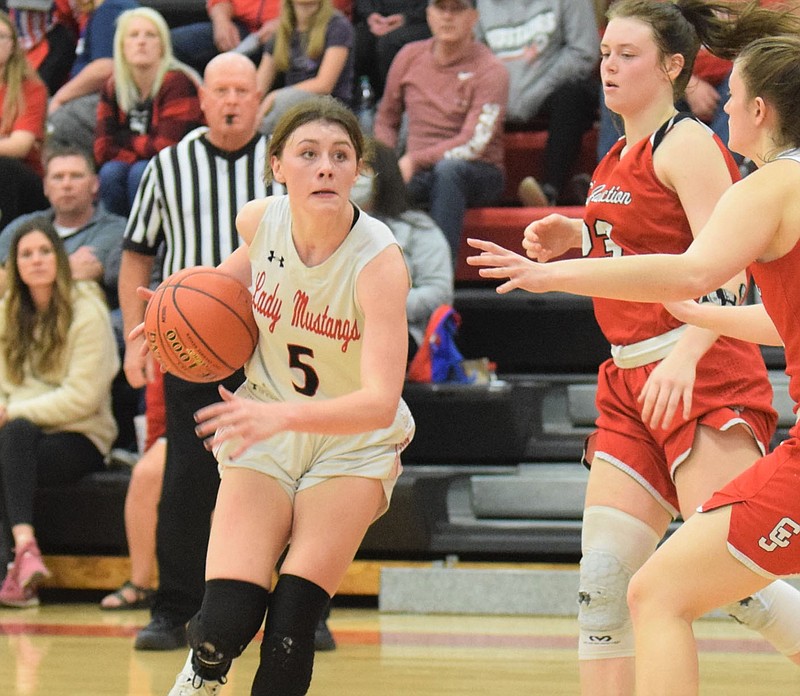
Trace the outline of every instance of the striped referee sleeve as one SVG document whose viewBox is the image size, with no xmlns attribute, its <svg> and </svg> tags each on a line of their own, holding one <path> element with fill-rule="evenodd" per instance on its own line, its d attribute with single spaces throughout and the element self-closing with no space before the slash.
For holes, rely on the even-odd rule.
<svg viewBox="0 0 800 696">
<path fill-rule="evenodd" d="M 142 178 L 126 233 L 125 248 L 141 253 L 154 255 L 163 240 L 166 244 L 163 269 L 164 277 L 184 268 L 200 265 L 215 266 L 229 256 L 241 243 L 235 227 L 235 217 L 247 201 L 268 196 L 271 191 L 262 178 L 267 149 L 267 139 L 260 135 L 239 151 L 230 153 L 219 150 L 202 137 L 194 131 L 175 146 L 164 149 L 149 163 Z"/>
</svg>

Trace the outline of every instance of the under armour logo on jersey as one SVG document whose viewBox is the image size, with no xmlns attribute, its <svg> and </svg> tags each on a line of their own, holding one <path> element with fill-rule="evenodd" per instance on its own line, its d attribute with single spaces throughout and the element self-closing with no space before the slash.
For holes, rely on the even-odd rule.
<svg viewBox="0 0 800 696">
<path fill-rule="evenodd" d="M 792 536 L 800 533 L 800 525 L 788 517 L 784 517 L 773 529 L 767 538 L 761 537 L 758 543 L 761 548 L 768 552 L 772 552 L 778 548 L 785 548 L 789 545 Z"/>
<path fill-rule="evenodd" d="M 274 261 L 274 260 L 278 260 L 279 262 L 279 267 L 283 268 L 284 266 L 284 257 L 276 257 L 275 252 L 274 250 L 270 250 L 270 253 L 267 259 L 270 263 Z"/>
</svg>

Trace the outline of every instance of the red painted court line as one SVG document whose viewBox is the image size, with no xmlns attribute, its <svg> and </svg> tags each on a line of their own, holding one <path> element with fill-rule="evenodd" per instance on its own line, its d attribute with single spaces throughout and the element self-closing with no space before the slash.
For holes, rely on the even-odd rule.
<svg viewBox="0 0 800 696">
<path fill-rule="evenodd" d="M 336 642 L 342 645 L 378 645 L 392 647 L 510 648 L 538 650 L 545 649 L 558 649 L 573 650 L 577 648 L 577 640 L 575 636 L 552 635 L 496 634 L 401 632 L 389 632 L 354 630 L 333 630 Z M 141 627 L 88 624 L 58 624 L 0 621 L 0 635 L 37 635 L 83 637 L 134 637 Z M 774 649 L 765 641 L 758 639 L 697 639 L 699 650 L 706 653 L 775 653 Z M 257 641 L 263 636 L 259 632 Z"/>
<path fill-rule="evenodd" d="M 40 635 L 63 636 L 92 637 L 133 637 L 140 630 L 140 626 L 112 626 L 89 624 L 50 624 L 19 622 L 0 622 L 0 635 Z"/>
</svg>

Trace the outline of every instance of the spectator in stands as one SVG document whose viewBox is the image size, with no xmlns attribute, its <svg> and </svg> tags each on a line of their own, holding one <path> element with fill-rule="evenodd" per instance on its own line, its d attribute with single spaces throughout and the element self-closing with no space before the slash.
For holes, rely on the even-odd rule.
<svg viewBox="0 0 800 696">
<path fill-rule="evenodd" d="M 100 93 L 108 80 L 113 76 L 113 39 L 117 19 L 122 12 L 138 7 L 136 0 L 94 0 L 82 29 L 75 52 L 75 59 L 67 82 L 51 95 L 48 105 L 48 138 L 57 142 L 73 144 L 89 152 L 93 151 L 97 110 Z"/>
<path fill-rule="evenodd" d="M 514 288 L 594 293 L 595 315 L 612 348 L 612 359 L 600 366 L 597 429 L 586 442 L 586 461 L 591 465 L 583 521 L 579 605 L 579 653 L 583 694 L 625 696 L 634 694 L 634 642 L 626 596 L 629 579 L 651 555 L 675 518 L 689 519 L 713 493 L 756 462 L 770 444 L 776 421 L 769 379 L 758 346 L 681 323 L 652 298 L 637 302 L 606 299 L 617 294 L 598 287 L 593 268 L 604 268 L 602 257 L 681 253 L 691 245 L 710 218 L 715 205 L 739 175 L 735 161 L 717 137 L 689 114 L 679 114 L 673 106 L 690 79 L 692 63 L 701 43 L 721 56 L 732 49 L 719 42 L 767 33 L 798 33 L 800 22 L 753 5 L 730 6 L 698 0 L 616 0 L 601 45 L 601 73 L 608 107 L 623 117 L 626 137 L 616 143 L 595 170 L 583 222 L 552 214 L 528 226 L 523 245 L 534 262 L 485 242 L 470 241 L 486 254 L 469 259 L 473 265 L 499 266 L 484 277 L 513 279 L 500 286 L 501 293 Z M 756 630 L 791 660 L 800 664 L 800 592 L 780 580 L 747 598 L 745 592 L 724 609 L 740 622 Z M 744 300 L 744 272 L 698 301 L 734 305 Z M 569 249 L 583 247 L 585 255 L 596 258 L 555 263 L 552 272 L 569 281 L 535 284 L 535 270 L 548 274 L 546 261 Z"/>
<path fill-rule="evenodd" d="M 262 120 L 259 129 L 266 134 L 271 133 L 280 116 L 291 106 L 316 94 L 331 94 L 350 107 L 353 89 L 353 27 L 349 20 L 331 4 L 331 0 L 284 0 L 277 31 L 274 36 L 265 43 L 263 55 L 258 67 L 258 86 L 264 97 L 258 114 Z M 282 88 L 273 89 L 277 77 L 281 77 Z"/>
<path fill-rule="evenodd" d="M 127 334 L 143 320 L 145 304 L 135 290 L 149 285 L 156 254 L 163 243 L 162 277 L 195 265 L 217 265 L 240 245 L 234 222 L 237 211 L 249 200 L 267 195 L 270 190 L 262 180 L 268 140 L 256 130 L 259 101 L 255 66 L 247 57 L 227 52 L 209 61 L 199 98 L 209 126 L 188 134 L 176 145 L 164 149 L 147 165 L 126 231 L 118 291 Z M 194 411 L 218 399 L 217 385 L 192 383 L 164 374 L 167 449 L 162 493 L 159 501 L 156 546 L 160 582 L 153 601 L 151 622 L 136 635 L 136 649 L 168 650 L 186 646 L 186 622 L 199 609 L 203 596 L 206 547 L 219 481 L 216 461 L 194 434 Z M 143 387 L 154 366 L 144 359 L 141 338 L 126 341 L 124 368 L 130 385 Z M 225 381 L 231 389 L 239 386 L 240 373 Z M 207 181 L 217 180 L 215 197 L 208 195 Z"/>
<path fill-rule="evenodd" d="M 106 84 L 99 101 L 94 155 L 99 167 L 100 197 L 110 212 L 127 217 L 143 172 L 150 158 L 164 148 L 177 142 L 187 133 L 201 124 L 203 119 L 197 91 L 200 79 L 193 70 L 173 58 L 167 24 L 159 13 L 149 8 L 142 7 L 127 11 L 120 15 L 114 37 L 114 75 Z"/>
<path fill-rule="evenodd" d="M 58 235 L 48 221 L 41 217 L 25 224 L 14 234 L 8 264 L 8 289 L 0 304 L 0 489 L 0 512 L 13 536 L 15 556 L 0 590 L 0 604 L 19 608 L 38 605 L 37 585 L 50 574 L 42 560 L 33 525 L 33 505 L 36 486 L 72 483 L 90 472 L 101 470 L 117 432 L 111 409 L 111 381 L 119 369 L 119 357 L 105 304 L 95 283 L 73 282 L 67 255 Z"/>
<path fill-rule="evenodd" d="M 29 65 L 19 42 L 14 24 L 6 13 L 0 11 L 0 182 L 0 225 L 6 225 L 19 215 L 41 209 L 47 205 L 41 178 L 40 147 L 44 137 L 44 125 L 47 97 L 47 88 Z"/>
<path fill-rule="evenodd" d="M 383 143 L 373 142 L 366 147 L 363 170 L 351 194 L 351 199 L 372 216 L 382 221 L 391 229 L 403 251 L 412 281 L 406 304 L 409 339 L 408 362 L 412 359 L 422 341 L 429 320 L 436 308 L 443 304 L 452 304 L 454 287 L 453 264 L 450 255 L 450 248 L 442 232 L 425 212 L 410 209 L 404 184 L 394 151 Z"/>
<path fill-rule="evenodd" d="M 237 50 L 257 61 L 261 53 L 263 44 L 275 34 L 278 24 L 281 0 L 207 0 L 208 22 L 199 22 L 177 27 L 172 30 L 172 42 L 176 58 L 189 65 L 201 73 L 212 58 L 222 52 Z"/>
<path fill-rule="evenodd" d="M 457 256 L 466 208 L 494 204 L 502 195 L 504 184 L 503 126 L 508 95 L 508 71 L 486 46 L 476 40 L 473 33 L 478 20 L 478 13 L 472 0 L 431 0 L 426 12 L 433 38 L 408 44 L 399 51 L 390 68 L 384 93 L 377 112 L 374 131 L 376 139 L 394 148 L 398 147 L 401 124 L 404 114 L 408 117 L 407 141 L 399 164 L 412 204 L 428 204 L 432 218 L 446 235 L 454 262 Z"/>
<path fill-rule="evenodd" d="M 375 103 L 379 101 L 383 93 L 387 74 L 392 61 L 399 50 L 407 43 L 430 38 L 431 34 L 426 15 L 427 0 L 356 0 L 352 23 L 355 30 L 354 59 L 354 72 L 356 77 L 366 76 L 372 86 Z M 355 105 L 360 94 L 356 92 L 353 99 Z"/>
<path fill-rule="evenodd" d="M 91 11 L 92 0 L 8 0 L 9 15 L 17 27 L 20 43 L 30 64 L 37 72 L 46 85 L 50 94 L 58 90 L 67 78 L 75 57 L 75 52 L 79 33 L 86 20 L 87 13 Z"/>
<path fill-rule="evenodd" d="M 510 128 L 535 130 L 547 129 L 542 180 L 527 176 L 520 183 L 518 194 L 522 202 L 529 206 L 580 205 L 584 204 L 588 180 L 576 186 L 580 179 L 570 180 L 570 175 L 579 156 L 584 133 L 592 128 L 598 114 L 598 93 L 599 81 L 595 72 L 599 50 L 599 38 L 594 9 L 590 0 L 478 0 L 478 35 L 507 67 L 510 81 L 506 123 Z"/>
<path fill-rule="evenodd" d="M 101 600 L 101 608 L 105 610 L 129 610 L 149 607 L 152 602 L 156 560 L 156 537 L 158 505 L 161 493 L 166 454 L 164 389 L 162 370 L 155 370 L 145 387 L 145 413 L 146 421 L 144 442 L 141 456 L 132 469 L 130 482 L 126 494 L 124 513 L 126 534 L 131 567 L 131 577 L 118 589 Z"/>
<path fill-rule="evenodd" d="M 72 146 L 47 146 L 43 157 L 45 166 L 44 191 L 51 207 L 18 218 L 4 228 L 0 234 L 0 262 L 5 264 L 14 233 L 31 218 L 43 216 L 54 225 L 67 251 L 74 280 L 94 280 L 103 288 L 108 305 L 112 310 L 118 307 L 117 294 L 117 277 L 122 240 L 126 223 L 125 218 L 111 214 L 95 203 L 98 186 L 92 155 Z M 0 295 L 5 288 L 6 273 L 0 268 Z"/>
</svg>

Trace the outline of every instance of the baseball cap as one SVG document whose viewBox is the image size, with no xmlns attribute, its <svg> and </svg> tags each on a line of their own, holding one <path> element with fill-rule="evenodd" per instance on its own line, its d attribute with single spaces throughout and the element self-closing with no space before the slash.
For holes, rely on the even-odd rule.
<svg viewBox="0 0 800 696">
<path fill-rule="evenodd" d="M 475 0 L 455 0 L 464 8 L 475 9 L 476 5 Z M 429 5 L 431 6 L 440 4 L 444 0 L 429 0 Z"/>
</svg>

